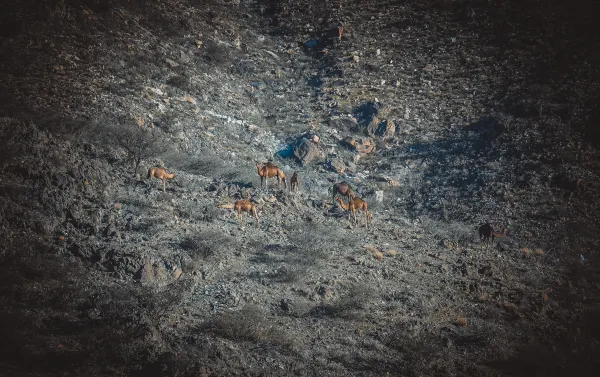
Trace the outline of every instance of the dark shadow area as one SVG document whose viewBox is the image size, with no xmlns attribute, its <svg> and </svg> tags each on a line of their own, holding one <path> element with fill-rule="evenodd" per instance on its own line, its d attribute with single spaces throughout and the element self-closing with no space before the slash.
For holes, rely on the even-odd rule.
<svg viewBox="0 0 600 377">
<path fill-rule="evenodd" d="M 0 330 L 4 340 L 0 349 L 0 364 L 4 372 L 13 375 L 37 375 L 41 373 L 48 375 L 75 376 L 85 372 L 100 375 L 125 375 L 137 368 L 135 364 L 149 360 L 156 345 L 142 341 L 157 324 L 142 319 L 134 313 L 142 307 L 150 308 L 148 320 L 152 317 L 153 308 L 158 309 L 159 302 L 148 292 L 141 290 L 134 292 L 127 288 L 106 290 L 98 289 L 90 296 L 87 290 L 91 284 L 80 264 L 69 262 L 50 255 L 34 255 L 24 251 L 18 255 L 2 257 L 0 265 L 0 299 L 2 303 L 0 310 Z"/>
</svg>

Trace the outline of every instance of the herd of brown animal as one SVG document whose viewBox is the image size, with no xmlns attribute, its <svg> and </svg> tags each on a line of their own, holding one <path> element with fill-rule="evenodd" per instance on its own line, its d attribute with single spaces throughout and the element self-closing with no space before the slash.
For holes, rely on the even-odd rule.
<svg viewBox="0 0 600 377">
<path fill-rule="evenodd" d="M 367 229 L 371 220 L 372 222 L 372 215 L 368 209 L 368 203 L 364 200 L 357 197 L 349 184 L 345 182 L 340 182 L 333 185 L 332 189 L 333 195 L 332 199 L 335 203 L 338 194 L 337 200 L 343 209 L 351 212 L 355 225 L 358 223 L 357 212 L 364 211 L 366 218 L 365 225 Z M 268 178 L 277 178 L 277 188 L 283 183 L 284 188 L 288 188 L 286 176 L 283 170 L 270 162 L 263 164 L 257 163 L 257 170 L 258 174 L 261 179 L 261 187 L 268 187 Z M 250 199 L 242 199 L 236 201 L 232 207 L 239 222 L 243 222 L 243 212 L 247 212 L 256 219 L 257 227 L 259 224 L 259 220 L 256 206 Z M 479 231 L 480 240 L 485 243 L 493 243 L 494 238 L 501 238 L 506 236 L 508 229 L 504 228 L 502 232 L 495 232 L 490 223 L 486 223 L 480 226 Z M 147 178 L 151 180 L 154 178 L 161 180 L 163 185 L 163 192 L 165 192 L 166 180 L 175 178 L 175 173 L 168 173 L 167 170 L 161 167 L 151 167 L 148 172 Z M 299 179 L 298 172 L 295 170 L 290 180 L 289 191 L 297 191 L 299 187 Z M 342 197 L 346 197 L 348 202 L 344 202 Z"/>
<path fill-rule="evenodd" d="M 367 229 L 372 218 L 372 214 L 368 211 L 368 205 L 366 201 L 357 197 L 349 184 L 345 182 L 341 182 L 333 185 L 332 189 L 333 193 L 332 200 L 336 201 L 336 195 L 348 198 L 348 203 L 338 196 L 337 200 L 343 209 L 350 212 L 353 217 L 355 226 L 358 222 L 357 217 L 357 212 L 364 211 L 366 216 L 366 225 Z M 257 171 L 261 181 L 261 187 L 268 187 L 268 178 L 277 178 L 277 188 L 283 183 L 284 188 L 288 188 L 287 180 L 284 171 L 272 163 L 268 162 L 263 164 L 257 163 Z M 256 219 L 257 227 L 259 223 L 257 209 L 254 203 L 248 199 L 242 199 L 236 201 L 231 208 L 236 212 L 237 219 L 241 223 L 243 219 L 243 212 L 247 212 Z M 152 182 L 154 177 L 162 181 L 163 191 L 166 192 L 166 181 L 175 177 L 175 173 L 168 173 L 167 170 L 161 167 L 153 167 L 149 169 L 147 177 Z M 290 191 L 298 191 L 299 187 L 299 176 L 296 170 L 291 177 L 289 187 Z"/>
</svg>

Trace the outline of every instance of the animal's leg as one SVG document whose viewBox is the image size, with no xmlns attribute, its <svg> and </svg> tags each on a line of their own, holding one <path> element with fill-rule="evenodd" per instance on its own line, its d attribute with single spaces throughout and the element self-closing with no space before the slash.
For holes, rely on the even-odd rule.
<svg viewBox="0 0 600 377">
<path fill-rule="evenodd" d="M 163 193 L 167 192 L 166 191 L 166 179 L 164 178 L 162 179 L 163 187 Z"/>
</svg>

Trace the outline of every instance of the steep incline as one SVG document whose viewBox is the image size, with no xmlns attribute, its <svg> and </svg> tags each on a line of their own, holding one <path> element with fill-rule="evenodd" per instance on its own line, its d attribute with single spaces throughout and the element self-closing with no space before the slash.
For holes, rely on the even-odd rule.
<svg viewBox="0 0 600 377">
<path fill-rule="evenodd" d="M 482 0 L 345 1 L 27 0 L 9 2 L 0 18 L 0 166 L 0 225 L 5 239 L 0 254 L 0 375 L 21 376 L 278 376 L 564 375 L 585 376 L 598 367 L 598 313 L 600 260 L 597 253 L 600 201 L 599 109 L 600 89 L 600 36 L 592 31 L 592 5 L 510 0 L 496 6 Z M 331 197 L 332 184 L 343 180 L 351 184 L 375 216 L 370 228 L 352 223 Z M 255 164 L 270 159 L 288 174 L 299 170 L 301 185 L 298 193 L 261 187 Z M 241 225 L 228 207 L 239 198 L 251 198 L 259 208 L 259 226 L 245 214 Z M 489 246 L 479 243 L 477 228 L 489 220 L 497 230 L 507 225 L 509 234 Z M 163 190 L 145 180 L 148 168 L 161 165 L 177 174 Z M 299 162 L 291 152 L 301 144 L 315 158 Z"/>
</svg>

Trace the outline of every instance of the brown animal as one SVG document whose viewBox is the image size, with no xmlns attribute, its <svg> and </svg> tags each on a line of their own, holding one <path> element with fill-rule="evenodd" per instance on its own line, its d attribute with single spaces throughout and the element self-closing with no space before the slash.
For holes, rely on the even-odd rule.
<svg viewBox="0 0 600 377">
<path fill-rule="evenodd" d="M 356 196 L 352 189 L 350 185 L 345 182 L 340 182 L 335 184 L 334 184 L 332 188 L 333 192 L 333 197 L 332 199 L 334 202 L 337 194 L 347 197 L 349 202 Z"/>
<path fill-rule="evenodd" d="M 162 180 L 163 186 L 163 192 L 165 192 L 166 188 L 165 189 L 167 179 L 172 179 L 175 177 L 175 173 L 168 173 L 165 168 L 159 167 L 151 167 L 148 172 L 147 179 L 150 179 L 152 184 L 153 178 L 158 178 L 156 179 Z"/>
<path fill-rule="evenodd" d="M 261 178 L 261 188 L 264 182 L 265 187 L 268 188 L 268 178 L 277 177 L 277 186 L 279 187 L 282 181 L 286 189 L 287 185 L 285 173 L 279 168 L 270 162 L 268 162 L 262 166 L 257 163 L 257 169 L 258 173 Z"/>
<path fill-rule="evenodd" d="M 502 232 L 499 233 L 494 231 L 493 228 L 490 223 L 486 223 L 482 225 L 481 225 L 479 229 L 480 240 L 485 243 L 493 243 L 495 237 L 496 238 L 502 238 L 506 236 L 508 231 L 509 230 L 505 227 L 504 227 Z"/>
<path fill-rule="evenodd" d="M 290 191 L 296 191 L 298 190 L 299 182 L 298 172 L 296 171 L 295 170 L 290 180 Z"/>
<path fill-rule="evenodd" d="M 351 199 L 347 205 L 340 196 L 337 199 L 343 209 L 351 211 L 354 218 L 354 224 L 357 225 L 357 220 L 356 211 L 364 210 L 366 214 L 366 227 L 368 228 L 369 223 L 372 219 L 372 214 L 368 210 L 368 203 L 360 198 L 355 197 Z"/>
<path fill-rule="evenodd" d="M 233 206 L 233 210 L 237 212 L 237 216 L 240 226 L 242 222 L 243 216 L 242 212 L 246 212 L 250 213 L 255 217 L 257 226 L 259 225 L 259 221 L 256 207 L 250 200 L 246 199 L 237 200 Z"/>
</svg>

